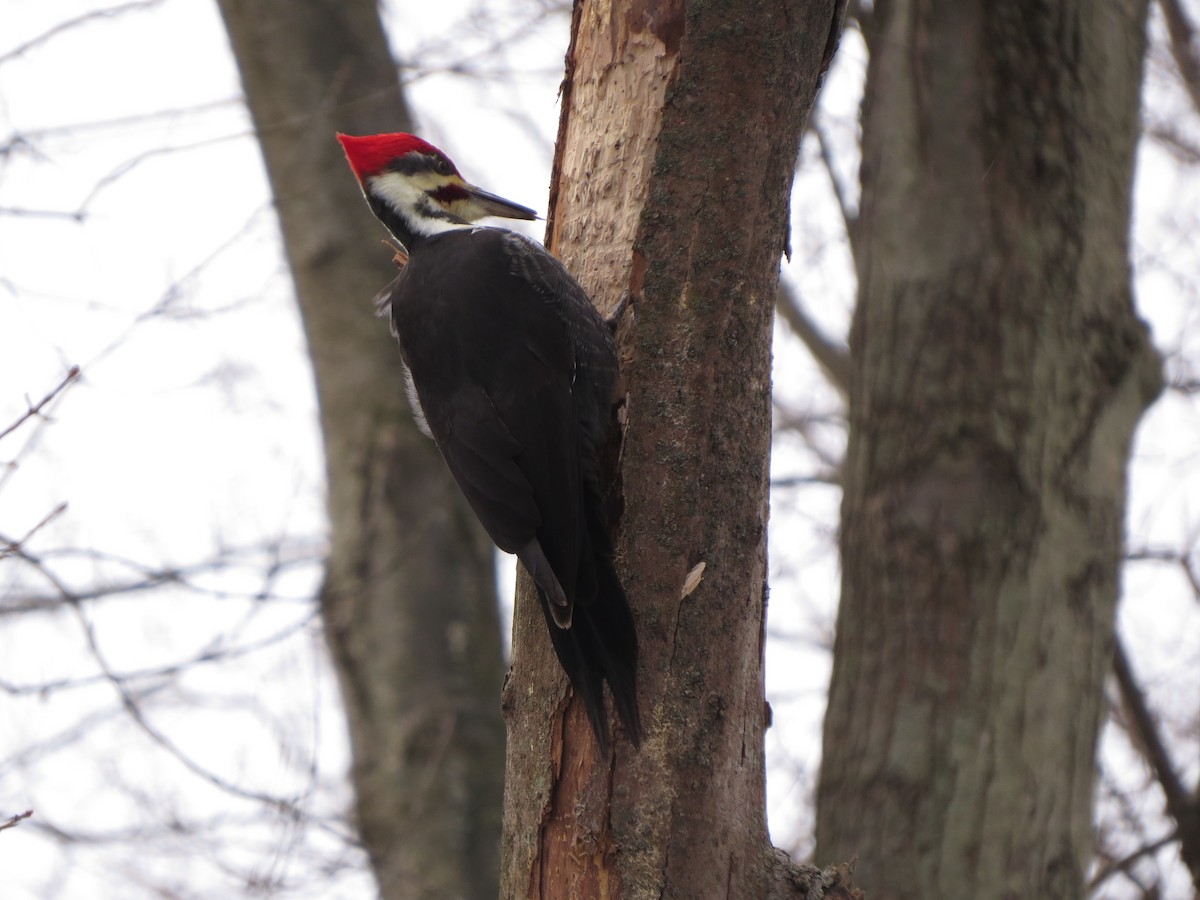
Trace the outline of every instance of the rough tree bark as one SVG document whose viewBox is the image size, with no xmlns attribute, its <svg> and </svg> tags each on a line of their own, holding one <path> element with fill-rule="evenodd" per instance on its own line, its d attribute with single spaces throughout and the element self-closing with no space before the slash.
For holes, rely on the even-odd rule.
<svg viewBox="0 0 1200 900">
<path fill-rule="evenodd" d="M 583 0 L 575 4 L 547 239 L 603 310 L 611 311 L 626 291 L 631 301 L 617 332 L 625 380 L 612 462 L 611 510 L 618 523 L 618 565 L 635 612 L 641 641 L 640 696 L 648 737 L 639 753 L 621 740 L 612 759 L 599 759 L 584 714 L 553 661 L 541 616 L 526 584 L 518 595 L 511 677 L 504 697 L 509 730 L 502 897 L 769 897 L 805 891 L 770 849 L 765 823 L 763 733 L 767 723 L 762 672 L 770 405 L 770 333 L 780 258 L 787 244 L 788 198 L 798 143 L 838 15 L 837 0 L 719 3 L 690 0 Z"/>
<path fill-rule="evenodd" d="M 858 303 L 851 334 L 853 368 L 841 538 L 843 582 L 818 800 L 817 851 L 822 857 L 857 856 L 856 878 L 869 894 L 897 898 L 1080 897 L 1088 864 L 1095 747 L 1110 661 L 1125 498 L 1125 470 L 1132 430 L 1159 387 L 1159 365 L 1132 307 L 1128 235 L 1146 0 L 922 3 L 876 0 L 869 37 L 871 56 L 864 107 Z"/>
<path fill-rule="evenodd" d="M 285 0 L 220 0 L 272 185 L 315 372 L 326 458 L 331 545 L 321 600 L 326 631 L 349 719 L 358 825 L 384 897 L 496 897 L 504 738 L 498 703 L 502 666 L 491 547 L 455 488 L 432 443 L 418 433 L 408 412 L 398 351 L 385 323 L 374 317 L 370 298 L 395 275 L 388 252 L 379 244 L 384 234 L 370 215 L 342 158 L 334 131 L 359 134 L 411 129 L 375 0 L 327 0 L 298 4 Z"/>
</svg>

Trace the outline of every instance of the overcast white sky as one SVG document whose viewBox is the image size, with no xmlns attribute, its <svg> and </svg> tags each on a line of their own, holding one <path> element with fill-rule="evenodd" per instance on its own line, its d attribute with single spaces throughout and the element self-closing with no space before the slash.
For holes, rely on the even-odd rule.
<svg viewBox="0 0 1200 900">
<path fill-rule="evenodd" d="M 116 673 L 163 667 L 222 648 L 268 645 L 232 660 L 132 682 L 158 741 L 121 711 L 119 694 L 103 679 L 52 693 L 0 693 L 0 819 L 32 805 L 37 819 L 0 834 L 0 897 L 149 897 L 163 883 L 185 896 L 233 896 L 250 872 L 286 897 L 368 897 L 373 892 L 361 858 L 339 839 L 338 815 L 347 800 L 343 727 L 311 600 L 323 534 L 321 464 L 310 375 L 260 161 L 217 10 L 204 0 L 166 0 L 65 31 L 13 58 L 8 53 L 63 21 L 101 6 L 79 0 L 7 0 L 0 15 L 0 329 L 0 429 L 78 364 L 84 375 L 54 406 L 53 417 L 0 440 L 0 461 L 20 464 L 0 473 L 0 536 L 23 536 L 60 502 L 69 507 L 29 543 L 73 589 L 134 576 L 144 567 L 188 566 L 271 539 L 285 546 L 285 566 L 265 585 L 262 553 L 246 553 L 186 584 L 41 618 L 0 616 L 0 684 L 10 688 L 97 677 L 100 657 Z M 391 2 L 386 10 L 399 56 L 438 65 L 512 35 L 480 60 L 517 71 L 511 82 L 432 73 L 413 79 L 409 92 L 425 136 L 448 152 L 470 180 L 544 211 L 567 18 L 501 11 L 482 24 L 465 1 L 435 4 Z M 768 738 L 771 830 L 781 845 L 809 849 L 809 795 L 817 759 L 837 583 L 834 541 L 840 497 L 833 487 L 810 484 L 778 491 L 773 499 L 771 626 L 767 687 L 776 715 Z M 1175 372 L 1200 360 L 1200 303 L 1195 302 L 1200 204 L 1195 174 L 1152 147 L 1143 152 L 1138 195 L 1139 301 L 1162 347 L 1178 350 Z M 1195 399 L 1168 395 L 1140 432 L 1130 527 L 1134 546 L 1179 547 L 1200 534 L 1200 420 Z M 1157 701 L 1197 719 L 1200 617 L 1178 567 L 1140 565 L 1128 570 L 1121 619 Z M 854 289 L 827 178 L 810 146 L 794 200 L 793 259 L 787 268 L 816 318 L 834 334 L 845 334 Z M 781 332 L 776 351 L 777 391 L 791 407 L 829 418 L 838 402 L 796 340 Z M 822 119 L 843 146 L 852 140 L 861 51 L 848 39 Z M 198 774 L 197 767 L 243 790 L 288 795 L 309 815 L 305 825 L 267 815 Z M 777 476 L 812 476 L 824 467 L 804 441 L 784 436 L 772 463 Z M 0 560 L 0 596 L 48 586 L 28 569 Z M 1156 104 L 1186 126 L 1186 106 L 1153 69 Z M 199 833 L 141 840 L 138 832 L 173 818 L 199 824 Z M 1105 757 L 1132 782 L 1144 777 L 1131 752 L 1114 738 Z M 836 457 L 844 440 L 838 422 L 815 424 L 816 444 Z M 92 845 L 56 840 L 51 830 L 124 839 Z M 1192 784 L 1200 773 L 1195 752 L 1180 759 Z M 305 893 L 318 869 L 333 870 L 319 890 Z M 77 741 L 68 739 L 86 717 L 97 719 Z M 855 161 L 848 155 L 841 174 L 852 182 Z"/>
</svg>

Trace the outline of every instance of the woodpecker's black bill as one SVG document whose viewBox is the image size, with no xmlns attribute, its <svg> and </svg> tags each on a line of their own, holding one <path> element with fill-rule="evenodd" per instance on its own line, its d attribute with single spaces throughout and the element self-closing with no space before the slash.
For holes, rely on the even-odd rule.
<svg viewBox="0 0 1200 900">
<path fill-rule="evenodd" d="M 468 184 L 466 189 L 473 199 L 486 211 L 488 215 L 505 218 L 528 220 L 537 220 L 538 214 L 533 210 Z"/>
</svg>

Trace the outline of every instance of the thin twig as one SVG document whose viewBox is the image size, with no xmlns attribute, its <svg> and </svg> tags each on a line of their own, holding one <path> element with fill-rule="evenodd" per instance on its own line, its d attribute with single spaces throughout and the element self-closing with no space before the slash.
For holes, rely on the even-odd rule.
<svg viewBox="0 0 1200 900">
<path fill-rule="evenodd" d="M 91 11 L 59 23 L 47 30 L 0 55 L 0 64 L 6 63 L 47 42 L 56 36 L 97 19 L 110 18 L 127 12 L 147 9 L 161 4 L 162 0 L 138 0 L 117 6 Z"/>
<path fill-rule="evenodd" d="M 62 381 L 38 402 L 29 406 L 26 412 L 19 417 L 16 421 L 0 432 L 0 440 L 17 429 L 27 420 L 40 414 L 41 410 L 80 376 L 80 367 L 72 366 Z"/>
<path fill-rule="evenodd" d="M 1186 165 L 1195 165 L 1200 164 L 1200 149 L 1194 141 L 1172 124 L 1155 122 L 1150 122 L 1144 126 L 1143 130 L 1146 135 L 1156 141 L 1168 153 L 1180 162 Z"/>
<path fill-rule="evenodd" d="M 180 747 L 151 723 L 144 713 L 137 698 L 131 693 L 121 676 L 112 669 L 100 646 L 93 626 L 84 609 L 84 605 L 65 583 L 38 558 L 18 547 L 16 554 L 33 567 L 48 581 L 73 610 L 80 625 L 89 653 L 108 684 L 113 688 L 133 723 L 152 741 L 174 758 L 190 772 L 232 796 L 261 803 L 299 820 L 307 817 L 307 810 L 297 801 L 241 787 L 205 767 L 193 759 Z"/>
<path fill-rule="evenodd" d="M 19 148 L 27 148 L 37 142 L 64 136 L 77 138 L 80 132 L 108 131 L 155 122 L 164 119 L 194 118 L 201 114 L 223 109 L 240 107 L 245 100 L 239 95 L 198 102 L 193 104 L 102 118 L 29 128 L 13 133 L 4 141 L 0 143 L 0 156 L 10 154 Z"/>
<path fill-rule="evenodd" d="M 834 152 L 827 134 L 821 124 L 818 116 L 814 115 L 811 119 L 810 129 L 816 139 L 820 155 L 841 212 L 844 228 L 850 247 L 852 257 L 857 257 L 857 237 L 859 220 L 848 190 L 837 174 L 834 159 Z"/>
<path fill-rule="evenodd" d="M 50 593 L 10 593 L 0 601 L 0 617 L 40 612 L 59 608 L 70 603 L 85 603 L 115 596 L 144 593 L 169 585 L 199 596 L 225 599 L 309 603 L 310 597 L 273 595 L 263 588 L 245 592 L 206 586 L 193 579 L 198 576 L 214 573 L 243 565 L 242 559 L 253 560 L 253 555 L 272 548 L 247 547 L 238 549 L 224 549 L 219 556 L 185 566 L 151 568 L 111 554 L 92 552 L 83 555 L 95 563 L 115 563 L 137 571 L 137 577 L 95 584 L 87 589 L 72 591 L 70 597 L 64 597 L 57 589 Z M 314 541 L 310 544 L 301 541 L 287 547 L 288 557 L 277 556 L 271 564 L 272 571 L 277 574 L 291 569 L 316 563 L 324 558 L 322 543 Z M 51 555 L 77 556 L 81 554 L 46 552 L 31 565 L 44 566 Z M 0 534 L 0 543 L 11 547 L 19 542 Z M 283 550 L 282 546 L 274 549 L 277 553 Z"/>
<path fill-rule="evenodd" d="M 101 673 L 85 676 L 31 684 L 16 684 L 0 680 L 0 691 L 11 696 L 33 695 L 44 696 L 50 692 L 90 686 L 115 680 L 125 683 L 137 681 L 162 680 L 192 671 L 206 664 L 225 662 L 254 653 L 279 644 L 308 629 L 319 615 L 319 610 L 314 606 L 312 610 L 286 627 L 259 640 L 238 645 L 206 650 L 177 663 L 156 667 L 123 672 Z"/>
<path fill-rule="evenodd" d="M 1170 49 L 1185 88 L 1197 112 L 1200 112 L 1200 56 L 1196 55 L 1195 30 L 1179 0 L 1159 0 L 1167 25 L 1170 42 Z"/>
<path fill-rule="evenodd" d="M 35 209 L 22 207 L 0 207 L 0 216 L 8 216 L 18 218 L 33 218 L 64 219 L 80 223 L 86 220 L 88 214 L 84 211 L 78 210 Z"/>
<path fill-rule="evenodd" d="M 29 809 L 14 815 L 0 823 L 0 831 L 15 827 L 22 821 L 29 818 L 33 815 L 33 810 Z"/>
<path fill-rule="evenodd" d="M 0 560 L 21 548 L 40 530 L 65 511 L 68 507 L 64 501 L 57 505 L 21 537 L 14 540 L 10 540 L 0 535 Z"/>
<path fill-rule="evenodd" d="M 1127 873 L 1131 866 L 1144 857 L 1154 853 L 1178 839 L 1178 833 L 1174 831 L 1153 842 L 1145 845 L 1121 859 L 1110 863 L 1099 870 L 1088 885 L 1089 893 L 1095 892 L 1104 882 L 1116 874 Z"/>
<path fill-rule="evenodd" d="M 139 153 L 124 161 L 98 180 L 80 203 L 74 214 L 82 218 L 88 214 L 88 209 L 98 195 L 145 162 L 164 156 L 194 151 L 225 143 L 250 137 L 253 133 L 245 130 L 196 140 L 190 143 L 152 148 Z"/>
</svg>

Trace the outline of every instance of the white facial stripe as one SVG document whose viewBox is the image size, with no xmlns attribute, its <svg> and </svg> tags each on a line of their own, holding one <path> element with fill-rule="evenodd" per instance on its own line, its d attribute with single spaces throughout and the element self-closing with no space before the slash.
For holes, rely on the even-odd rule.
<svg viewBox="0 0 1200 900">
<path fill-rule="evenodd" d="M 442 183 L 441 179 L 432 175 L 405 176 L 394 172 L 387 172 L 367 178 L 370 189 L 404 217 L 414 231 L 425 236 L 431 236 L 449 231 L 473 227 L 468 223 L 455 222 L 434 215 L 435 203 L 428 195 L 427 189 L 434 189 Z"/>
</svg>

